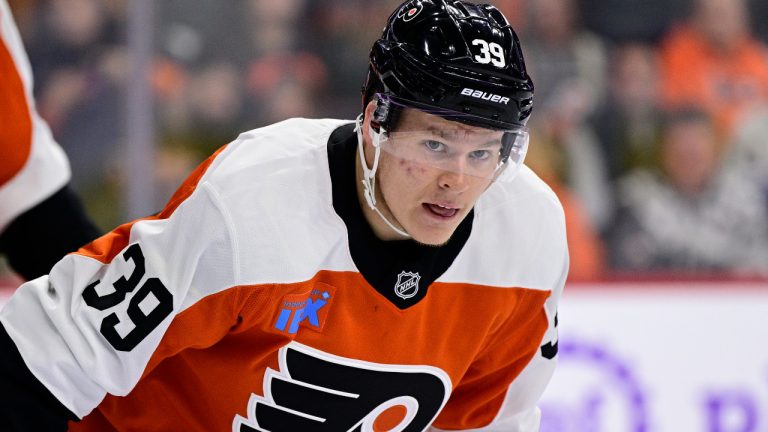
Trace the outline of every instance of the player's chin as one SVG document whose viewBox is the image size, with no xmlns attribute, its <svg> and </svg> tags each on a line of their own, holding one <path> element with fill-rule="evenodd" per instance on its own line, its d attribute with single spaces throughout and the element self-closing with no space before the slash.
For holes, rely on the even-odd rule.
<svg viewBox="0 0 768 432">
<path fill-rule="evenodd" d="M 422 226 L 409 231 L 414 241 L 424 245 L 436 247 L 443 246 L 448 242 L 455 231 L 457 226 L 446 226 L 444 225 L 439 227 L 431 226 Z"/>
<path fill-rule="evenodd" d="M 451 214 L 445 215 L 436 214 L 427 207 L 423 205 L 418 208 L 416 212 L 412 213 L 405 228 L 411 236 L 413 240 L 421 244 L 436 247 L 444 245 L 449 241 L 461 222 L 467 216 L 467 211 L 463 210 L 459 210 Z"/>
<path fill-rule="evenodd" d="M 448 243 L 449 239 L 450 241 L 450 236 L 446 239 L 441 240 L 433 239 L 421 239 L 414 237 L 413 236 L 413 240 L 422 245 L 426 246 L 435 247 L 439 247 L 443 246 Z"/>
<path fill-rule="evenodd" d="M 447 243 L 451 238 L 468 213 L 465 209 L 461 209 L 450 217 L 444 218 L 429 214 L 428 217 L 421 219 L 422 224 L 415 229 L 416 233 L 411 233 L 414 239 L 420 243 L 432 246 L 441 246 Z"/>
</svg>

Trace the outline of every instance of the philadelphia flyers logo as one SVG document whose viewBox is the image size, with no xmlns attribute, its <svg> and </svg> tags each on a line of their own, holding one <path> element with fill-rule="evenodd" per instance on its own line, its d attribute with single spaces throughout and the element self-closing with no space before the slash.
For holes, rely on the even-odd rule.
<svg viewBox="0 0 768 432">
<path fill-rule="evenodd" d="M 293 342 L 279 350 L 279 372 L 267 368 L 263 380 L 263 396 L 252 394 L 248 403 L 247 418 L 235 415 L 232 432 L 289 432 L 302 431 L 333 432 L 343 431 L 356 432 L 372 432 L 374 428 L 400 432 L 424 431 L 434 420 L 447 401 L 450 393 L 451 380 L 443 370 L 430 366 L 390 365 L 365 362 L 336 356 Z"/>
<path fill-rule="evenodd" d="M 398 18 L 402 18 L 406 22 L 413 20 L 423 9 L 423 4 L 419 1 L 414 1 L 408 3 L 401 8 L 397 15 Z"/>
</svg>

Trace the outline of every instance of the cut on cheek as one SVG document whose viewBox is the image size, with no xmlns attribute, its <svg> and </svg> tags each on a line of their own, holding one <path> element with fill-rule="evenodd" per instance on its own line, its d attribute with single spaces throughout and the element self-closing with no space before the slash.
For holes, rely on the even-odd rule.
<svg viewBox="0 0 768 432">
<path fill-rule="evenodd" d="M 423 166 L 407 160 L 405 159 L 398 159 L 398 166 L 403 169 L 405 173 L 409 176 L 423 176 L 426 172 L 426 168 Z"/>
</svg>

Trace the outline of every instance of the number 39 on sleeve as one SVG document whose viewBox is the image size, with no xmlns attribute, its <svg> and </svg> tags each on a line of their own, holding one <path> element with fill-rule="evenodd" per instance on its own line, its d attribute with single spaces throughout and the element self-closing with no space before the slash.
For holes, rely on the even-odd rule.
<svg viewBox="0 0 768 432">
<path fill-rule="evenodd" d="M 127 316 L 135 327 L 123 337 L 119 334 L 116 327 L 120 322 L 118 315 L 113 311 L 103 319 L 100 326 L 100 332 L 115 349 L 128 352 L 132 350 L 154 330 L 173 311 L 173 296 L 159 279 L 154 277 L 147 279 L 129 301 L 127 309 Z M 127 248 L 121 257 L 127 262 L 131 260 L 134 264 L 134 269 L 128 278 L 122 276 L 111 284 L 114 290 L 108 294 L 100 295 L 95 289 L 102 281 L 97 280 L 87 286 L 83 292 L 82 297 L 87 305 L 100 311 L 107 311 L 123 303 L 129 293 L 133 292 L 138 286 L 146 272 L 144 255 L 138 243 Z M 151 294 L 156 299 L 155 306 L 151 311 L 145 312 L 141 305 Z"/>
</svg>

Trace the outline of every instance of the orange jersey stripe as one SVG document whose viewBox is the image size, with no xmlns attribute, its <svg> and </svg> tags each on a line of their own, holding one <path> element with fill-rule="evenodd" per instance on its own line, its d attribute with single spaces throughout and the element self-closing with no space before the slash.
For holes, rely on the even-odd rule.
<svg viewBox="0 0 768 432">
<path fill-rule="evenodd" d="M 427 298 L 409 310 L 400 310 L 369 286 L 359 273 L 322 271 L 310 280 L 293 284 L 275 284 L 235 287 L 204 298 L 175 318 L 149 363 L 142 379 L 129 395 L 122 397 L 107 395 L 103 402 L 80 423 L 70 423 L 70 431 L 97 431 L 124 430 L 178 430 L 193 431 L 230 430 L 235 414 L 246 416 L 250 394 L 263 395 L 263 381 L 266 368 L 279 371 L 277 352 L 282 346 L 294 341 L 347 358 L 385 364 L 434 365 L 448 373 L 455 389 L 444 413 L 435 420 L 435 426 L 449 429 L 481 427 L 491 422 L 502 404 L 509 384 L 522 370 L 537 350 L 540 339 L 548 325 L 542 305 L 550 293 L 546 291 L 519 289 L 502 289 L 462 283 L 434 283 Z M 324 327 L 319 331 L 303 327 L 293 335 L 275 329 L 283 297 L 332 286 L 335 299 L 330 306 Z M 480 406 L 476 402 L 478 396 L 486 402 Z"/>
<path fill-rule="evenodd" d="M 0 39 L 0 107 L 2 107 L 2 123 L 0 127 L 0 152 L 2 156 L 0 160 L 0 187 L 11 179 L 22 169 L 31 152 L 32 138 L 32 122 L 30 114 L 30 110 L 22 80 L 16 68 L 15 62 L 4 40 Z"/>
<path fill-rule="evenodd" d="M 197 186 L 199 181 L 216 158 L 227 146 L 225 145 L 218 150 L 195 169 L 184 182 L 176 191 L 162 211 L 155 215 L 129 222 L 118 227 L 93 242 L 82 247 L 75 253 L 95 259 L 105 264 L 111 262 L 114 257 L 128 245 L 130 238 L 130 230 L 135 223 L 141 220 L 152 220 L 167 219 L 175 211 L 177 207 L 193 193 Z"/>
</svg>

